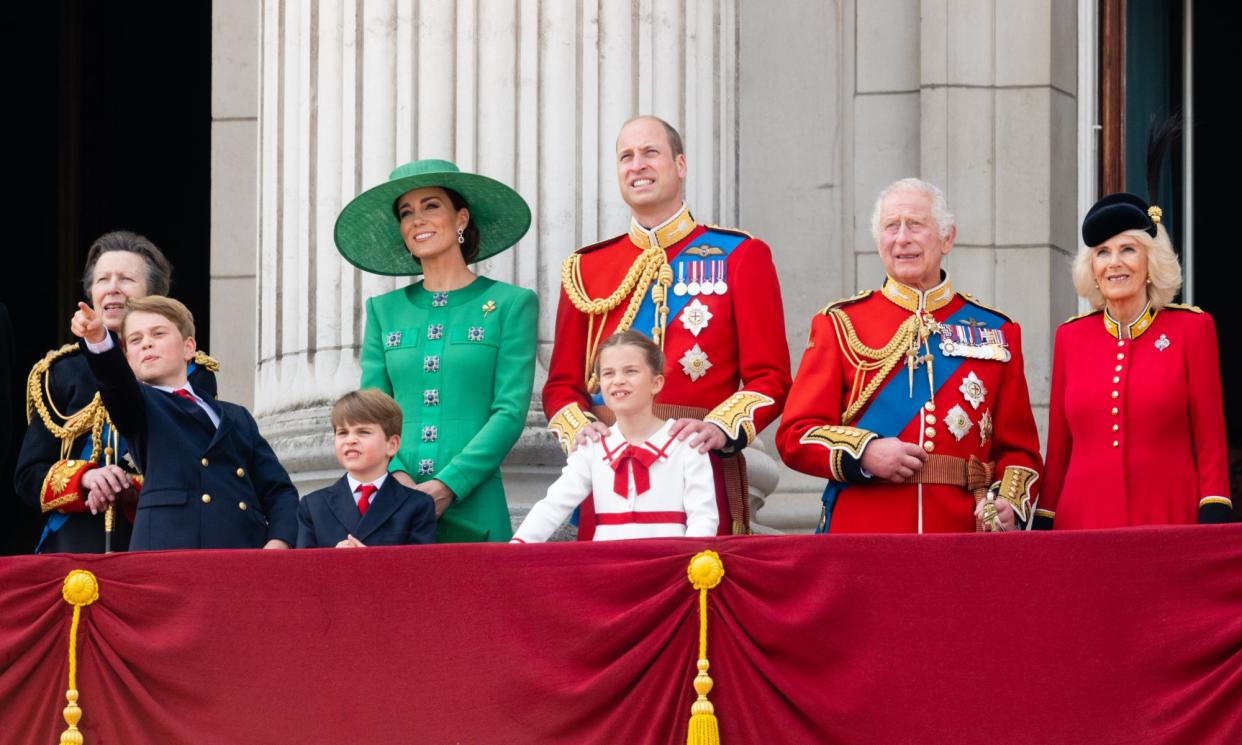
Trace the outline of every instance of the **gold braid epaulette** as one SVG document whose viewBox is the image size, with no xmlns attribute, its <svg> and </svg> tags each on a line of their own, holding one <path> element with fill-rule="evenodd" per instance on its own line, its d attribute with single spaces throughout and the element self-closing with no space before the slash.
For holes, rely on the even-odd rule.
<svg viewBox="0 0 1242 745">
<path fill-rule="evenodd" d="M 840 308 L 830 308 L 826 314 L 833 321 L 840 348 L 847 360 L 856 370 L 855 384 L 850 391 L 857 391 L 859 378 L 867 372 L 879 370 L 849 404 L 842 417 L 842 424 L 850 423 L 867 403 L 895 366 L 904 358 L 919 330 L 918 317 L 913 315 L 903 321 L 892 338 L 883 348 L 872 348 L 861 342 L 848 315 Z"/>
<path fill-rule="evenodd" d="M 575 308 L 589 317 L 590 321 L 584 367 L 584 377 L 587 381 L 588 391 L 595 391 L 595 382 L 593 372 L 595 357 L 602 335 L 605 315 L 619 306 L 628 295 L 629 302 L 614 332 L 629 330 L 648 289 L 654 281 L 657 285 L 652 293 L 657 312 L 657 326 L 651 330 L 652 339 L 663 348 L 663 336 L 667 321 L 667 291 L 672 283 L 672 271 L 663 248 L 655 246 L 639 254 L 616 289 L 606 298 L 593 299 L 588 296 L 583 284 L 580 267 L 581 253 L 573 253 L 562 263 L 562 285 L 568 298 Z M 598 332 L 595 327 L 596 316 L 600 316 Z"/>
<path fill-rule="evenodd" d="M 99 457 L 103 426 L 108 420 L 108 415 L 98 391 L 87 405 L 77 412 L 66 415 L 57 409 L 50 390 L 50 368 L 55 361 L 78 350 L 77 344 L 69 344 L 50 352 L 41 360 L 34 365 L 28 377 L 26 395 L 26 409 L 28 425 L 32 420 L 33 413 L 37 412 L 46 429 L 61 442 L 61 459 L 67 458 L 73 442 L 79 437 L 89 432 L 92 437 L 92 459 L 97 461 Z M 63 424 L 57 423 L 58 418 Z"/>
<path fill-rule="evenodd" d="M 201 350 L 196 352 L 193 361 L 196 365 L 204 368 L 213 373 L 218 373 L 220 369 L 220 365 L 218 361 Z"/>
</svg>

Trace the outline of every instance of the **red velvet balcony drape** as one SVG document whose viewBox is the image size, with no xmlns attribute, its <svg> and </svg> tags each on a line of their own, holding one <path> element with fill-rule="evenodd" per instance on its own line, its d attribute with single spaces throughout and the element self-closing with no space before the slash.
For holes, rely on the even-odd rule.
<svg viewBox="0 0 1242 745">
<path fill-rule="evenodd" d="M 83 610 L 78 658 L 83 730 L 88 745 L 294 743 L 685 743 L 697 641 L 697 597 L 685 577 L 689 558 L 706 547 L 720 552 L 727 576 L 710 595 L 709 656 L 722 743 L 1242 743 L 1242 525 L 1015 535 L 737 537 L 533 545 L 464 545 L 363 550 L 170 552 L 90 557 L 0 558 L 0 743 L 54 744 L 62 729 L 70 610 L 59 591 L 70 569 L 87 568 L 100 579 L 100 599 Z"/>
</svg>

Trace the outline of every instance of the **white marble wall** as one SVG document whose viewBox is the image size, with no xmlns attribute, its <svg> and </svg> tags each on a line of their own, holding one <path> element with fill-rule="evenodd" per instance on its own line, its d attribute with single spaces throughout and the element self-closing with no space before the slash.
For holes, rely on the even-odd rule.
<svg viewBox="0 0 1242 745">
<path fill-rule="evenodd" d="M 959 218 L 959 244 L 948 264 L 959 286 L 1013 313 L 1023 325 L 1028 377 L 1041 426 L 1045 417 L 1053 328 L 1076 308 L 1067 268 L 1076 244 L 1077 24 L 1075 0 L 856 0 L 761 3 L 732 0 L 641 0 L 585 3 L 568 0 L 265 0 L 258 9 L 243 0 L 214 0 L 212 350 L 226 360 L 225 393 L 245 402 L 251 369 L 254 407 L 262 425 L 304 488 L 335 472 L 324 425 L 327 402 L 356 383 L 363 299 L 402 281 L 360 274 L 338 258 L 330 233 L 340 205 L 408 159 L 443 157 L 516 186 L 535 209 L 532 230 L 517 248 L 483 264 L 485 274 L 535 288 L 541 297 L 540 361 L 547 361 L 561 261 L 573 248 L 624 231 L 628 215 L 615 186 L 612 144 L 621 123 L 635 113 L 658 113 L 683 130 L 689 163 L 688 200 L 699 219 L 747 228 L 772 244 L 784 292 L 787 334 L 796 367 L 812 314 L 826 302 L 883 279 L 868 225 L 874 195 L 886 182 L 915 173 L 943 185 Z M 556 456 L 535 403 L 526 434 L 504 468 L 513 492 L 539 491 Z M 806 529 L 818 515 L 819 481 L 781 470 L 780 489 L 759 519 L 783 529 Z M 775 484 L 773 470 L 756 481 Z"/>
</svg>

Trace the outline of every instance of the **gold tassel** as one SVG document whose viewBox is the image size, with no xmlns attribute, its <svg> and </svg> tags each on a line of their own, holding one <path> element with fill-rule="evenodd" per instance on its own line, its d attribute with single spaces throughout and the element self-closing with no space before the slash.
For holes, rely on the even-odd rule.
<svg viewBox="0 0 1242 745">
<path fill-rule="evenodd" d="M 724 567 L 717 552 L 708 550 L 695 554 L 688 567 L 688 578 L 694 588 L 699 591 L 699 653 L 697 663 L 698 673 L 692 683 L 698 696 L 692 706 L 686 745 L 719 745 L 720 740 L 718 724 L 713 706 L 707 697 L 714 684 L 708 673 L 709 665 L 707 658 L 707 591 L 718 586 L 724 576 Z"/>
<path fill-rule="evenodd" d="M 66 693 L 67 705 L 63 711 L 63 716 L 68 727 L 60 736 L 60 745 L 83 745 L 85 739 L 76 726 L 83 713 L 77 703 L 79 695 L 76 684 L 76 672 L 77 666 L 76 649 L 77 635 L 82 607 L 95 602 L 99 596 L 97 577 L 87 570 L 75 569 L 70 572 L 63 581 L 62 594 L 64 600 L 74 606 L 68 650 L 69 668 L 68 679 L 68 689 Z"/>
</svg>

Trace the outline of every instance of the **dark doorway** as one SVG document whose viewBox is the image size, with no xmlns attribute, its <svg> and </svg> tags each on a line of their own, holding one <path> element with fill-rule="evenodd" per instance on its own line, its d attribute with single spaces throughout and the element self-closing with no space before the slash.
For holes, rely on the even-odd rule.
<svg viewBox="0 0 1242 745">
<path fill-rule="evenodd" d="M 209 303 L 211 3 L 62 1 L 14 5 L 13 35 L 5 50 L 12 86 L 8 147 L 18 166 L 9 171 L 7 270 L 0 301 L 6 305 L 14 327 L 14 351 L 4 395 L 8 403 L 10 442 L 0 475 L 0 553 L 27 553 L 34 547 L 43 521 L 17 499 L 12 487 L 13 460 L 25 428 L 25 380 L 30 367 L 48 351 L 68 341 L 68 320 L 81 293 L 80 277 L 84 256 L 92 240 L 103 232 L 124 227 L 146 235 L 164 251 L 175 267 L 172 292 L 194 312 L 200 346 L 210 350 Z"/>
<path fill-rule="evenodd" d="M 1223 183 L 1225 157 L 1232 153 L 1232 141 L 1226 138 L 1226 111 L 1220 94 L 1231 86 L 1232 67 L 1224 61 L 1225 51 L 1231 48 L 1230 30 L 1206 2 L 1189 0 L 1157 0 L 1145 3 L 1101 0 L 1101 194 L 1124 188 L 1149 199 L 1144 147 L 1150 125 L 1174 113 L 1188 114 L 1186 126 L 1192 137 L 1194 155 L 1187 161 L 1180 140 L 1174 142 L 1166 158 L 1157 196 L 1173 241 L 1182 258 L 1188 287 L 1194 287 L 1179 300 L 1197 305 L 1212 315 L 1217 327 L 1235 519 L 1242 518 L 1242 391 L 1230 384 L 1242 371 L 1228 335 L 1237 314 L 1231 306 L 1236 284 L 1226 266 L 1233 258 L 1223 251 L 1218 216 L 1236 213 L 1234 192 Z M 1186 86 L 1186 61 L 1190 60 L 1190 85 Z M 1187 183 L 1193 188 L 1189 205 L 1185 199 Z M 1193 240 L 1193 250 L 1188 260 L 1185 249 Z"/>
</svg>

